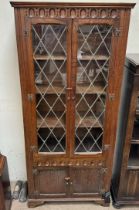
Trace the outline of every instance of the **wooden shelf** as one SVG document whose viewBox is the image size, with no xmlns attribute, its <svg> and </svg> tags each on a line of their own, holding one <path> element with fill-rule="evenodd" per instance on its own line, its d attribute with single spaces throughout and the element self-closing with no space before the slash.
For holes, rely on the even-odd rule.
<svg viewBox="0 0 139 210">
<path fill-rule="evenodd" d="M 129 158 L 128 163 L 128 170 L 129 168 L 132 169 L 139 169 L 139 144 L 135 145 L 137 144 L 132 144 L 130 150 Z"/>
<path fill-rule="evenodd" d="M 40 94 L 44 94 L 46 92 L 46 94 L 56 94 L 56 92 L 59 93 L 63 92 L 64 95 L 65 91 L 64 89 L 63 91 L 64 86 L 60 85 L 56 85 L 52 87 L 54 87 L 53 89 L 50 85 L 49 87 L 49 89 L 47 85 L 37 85 L 38 89 L 36 87 L 36 93 L 38 94 L 42 93 Z M 47 93 L 46 90 L 46 88 L 47 89 Z M 39 88 L 39 92 L 38 90 Z M 55 92 L 54 90 L 55 88 Z"/>
<path fill-rule="evenodd" d="M 131 142 L 133 144 L 137 143 L 138 140 L 139 142 L 139 125 L 138 124 L 134 124 L 133 134 Z"/>
<path fill-rule="evenodd" d="M 76 94 L 84 94 L 82 93 L 91 94 L 98 94 L 102 93 L 104 95 L 106 94 L 105 90 L 104 92 L 102 92 L 104 88 L 103 86 L 97 84 L 97 85 L 93 87 L 92 85 L 89 89 L 88 86 L 89 85 L 83 85 L 77 84 L 76 89 Z M 47 85 L 37 85 L 38 89 L 36 87 L 36 93 L 38 94 L 42 93 L 40 94 L 44 94 L 46 91 L 47 88 L 47 94 L 57 94 L 54 92 L 57 91 L 55 92 L 59 93 L 63 92 L 64 95 L 66 92 L 67 91 L 63 90 L 64 86 L 57 84 L 58 85 L 54 85 L 53 88 L 50 86 L 49 89 Z M 38 90 L 39 88 L 39 92 Z M 54 90 L 55 88 L 55 91 Z"/>
<path fill-rule="evenodd" d="M 101 152 L 95 144 L 94 145 L 92 149 L 93 150 L 86 152 L 88 151 L 82 151 L 82 147 L 81 150 L 79 146 L 78 150 L 74 153 L 76 154 L 80 154 L 84 155 L 85 153 L 85 155 L 96 154 L 102 153 L 102 150 Z M 90 139 L 86 137 L 86 141 L 84 143 L 85 148 L 89 150 L 90 149 L 90 145 L 94 144 L 92 142 L 92 138 L 90 138 Z M 102 141 L 100 146 L 99 144 L 99 147 L 102 148 Z"/>
<path fill-rule="evenodd" d="M 139 109 L 136 110 L 136 115 L 139 115 Z"/>
<path fill-rule="evenodd" d="M 47 117 L 44 122 L 41 118 L 37 118 L 37 128 L 60 128 L 65 127 L 66 123 L 65 124 L 64 120 L 65 122 L 64 117 L 60 120 L 61 121 L 57 123 L 57 118 L 55 117 Z M 57 115 L 58 117 L 58 114 Z M 59 117 L 60 119 L 60 116 Z"/>
<path fill-rule="evenodd" d="M 139 144 L 139 139 L 132 139 L 131 142 L 131 144 Z"/>
<path fill-rule="evenodd" d="M 48 56 L 50 55 L 35 55 L 33 56 L 34 60 L 43 60 L 41 61 L 46 60 L 59 60 L 61 61 L 66 59 L 66 56 L 58 55 Z M 87 60 L 85 61 L 92 60 L 108 60 L 109 57 L 104 55 L 93 55 L 95 56 L 91 55 L 83 55 L 82 57 L 78 57 L 77 60 Z"/>
<path fill-rule="evenodd" d="M 55 117 L 47 117 L 44 122 L 41 121 L 44 121 L 40 118 L 37 118 L 37 128 L 45 128 L 49 127 L 47 128 L 52 128 L 57 127 L 55 128 L 65 127 L 66 123 L 64 117 L 60 120 L 61 121 L 57 123 L 57 118 Z M 89 127 L 87 128 L 92 127 L 92 126 L 95 122 L 95 124 L 93 127 L 96 128 L 101 128 L 101 126 L 102 122 L 100 121 L 99 120 L 100 124 L 97 121 L 96 124 L 95 121 L 96 120 L 92 117 L 94 116 L 89 116 L 85 117 L 82 121 L 80 118 L 76 117 L 76 128 L 77 126 L 81 128 L 87 127 Z M 58 114 L 55 114 L 60 118 L 61 114 L 59 114 L 59 117 Z"/>
<path fill-rule="evenodd" d="M 127 169 L 130 170 L 139 170 L 139 166 L 132 166 L 128 165 Z"/>
<path fill-rule="evenodd" d="M 76 123 L 75 121 L 76 126 L 77 128 L 77 126 L 81 128 L 88 127 L 88 128 L 92 127 L 97 128 L 101 128 L 102 123 L 99 119 L 99 123 L 98 120 L 95 124 L 96 119 L 95 121 L 95 117 L 94 119 L 92 115 L 91 116 L 87 116 L 84 118 L 82 119 L 84 120 L 80 119 L 77 115 L 76 118 Z"/>
<path fill-rule="evenodd" d="M 81 94 L 86 92 L 88 94 L 98 94 L 103 92 L 103 94 L 105 95 L 106 94 L 105 90 L 104 93 L 103 91 L 104 88 L 105 87 L 100 84 L 97 84 L 94 86 L 89 87 L 89 85 L 82 84 L 81 86 L 81 84 L 77 84 L 76 87 L 76 92 L 77 94 Z"/>
<path fill-rule="evenodd" d="M 130 156 L 128 163 L 128 169 L 132 169 L 130 170 L 134 169 L 133 170 L 137 169 L 138 171 L 139 167 L 139 158 L 134 158 L 136 157 L 132 158 Z"/>
<path fill-rule="evenodd" d="M 47 55 L 37 55 L 33 56 L 34 60 L 43 60 L 41 61 L 45 60 L 43 61 L 48 60 L 57 60 L 62 61 L 66 59 L 66 57 L 61 55 L 55 55 L 51 56 Z"/>
<path fill-rule="evenodd" d="M 95 56 L 91 55 L 82 55 L 82 57 L 78 57 L 78 60 L 108 60 L 109 57 L 104 55 L 93 55 Z"/>
</svg>

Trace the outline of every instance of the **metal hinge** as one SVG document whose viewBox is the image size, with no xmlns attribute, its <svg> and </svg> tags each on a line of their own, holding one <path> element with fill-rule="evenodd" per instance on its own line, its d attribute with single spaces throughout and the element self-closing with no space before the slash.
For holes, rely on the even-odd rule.
<svg viewBox="0 0 139 210">
<path fill-rule="evenodd" d="M 33 175 L 36 175 L 34 176 L 38 175 L 38 169 L 34 168 L 32 171 Z"/>
<path fill-rule="evenodd" d="M 105 146 L 104 144 L 102 150 L 105 151 L 109 150 L 110 146 L 109 144 L 105 144 Z"/>
<path fill-rule="evenodd" d="M 114 36 L 119 37 L 121 32 L 121 29 L 117 28 L 119 27 L 114 27 L 116 28 L 113 28 L 113 32 Z"/>
<path fill-rule="evenodd" d="M 107 173 L 108 168 L 101 168 L 101 174 Z"/>
<path fill-rule="evenodd" d="M 29 35 L 29 30 L 24 30 L 24 37 L 28 37 Z"/>
<path fill-rule="evenodd" d="M 37 152 L 37 146 L 34 146 L 34 145 L 30 147 L 30 151 L 33 152 Z"/>
<path fill-rule="evenodd" d="M 30 93 L 28 94 L 27 95 L 28 101 L 32 102 L 34 97 L 34 95 Z"/>
<path fill-rule="evenodd" d="M 109 96 L 109 100 L 112 101 L 115 99 L 115 95 L 116 94 L 112 93 L 107 96 Z"/>
</svg>

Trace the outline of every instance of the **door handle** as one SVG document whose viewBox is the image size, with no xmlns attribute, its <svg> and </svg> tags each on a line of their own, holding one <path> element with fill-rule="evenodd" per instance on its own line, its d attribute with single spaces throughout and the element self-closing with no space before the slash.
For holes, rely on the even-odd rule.
<svg viewBox="0 0 139 210">
<path fill-rule="evenodd" d="M 68 182 L 70 181 L 70 177 L 65 177 L 65 181 Z"/>
<path fill-rule="evenodd" d="M 70 177 L 66 177 L 64 178 L 66 182 L 66 185 L 69 185 L 70 181 Z"/>
</svg>

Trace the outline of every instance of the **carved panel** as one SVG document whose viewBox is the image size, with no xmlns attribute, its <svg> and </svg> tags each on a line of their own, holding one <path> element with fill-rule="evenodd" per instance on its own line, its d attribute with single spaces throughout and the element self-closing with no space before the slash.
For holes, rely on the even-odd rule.
<svg viewBox="0 0 139 210">
<path fill-rule="evenodd" d="M 99 9 L 101 8 L 72 8 L 68 7 L 70 8 L 27 8 L 25 11 L 26 16 L 31 18 L 35 17 L 39 17 L 41 18 L 45 17 L 54 18 L 90 18 L 97 18 L 102 19 L 106 18 L 111 19 L 109 18 L 114 19 L 119 18 L 120 14 L 120 9 L 115 9 L 105 8 Z"/>
<path fill-rule="evenodd" d="M 102 162 L 98 162 L 91 160 L 68 160 L 64 159 L 66 160 L 49 160 L 45 161 L 41 162 L 43 161 L 38 161 L 37 165 L 41 167 L 42 165 L 42 167 L 46 166 L 44 167 L 57 166 L 77 166 L 92 167 L 101 167 L 105 164 L 101 161 Z"/>
</svg>

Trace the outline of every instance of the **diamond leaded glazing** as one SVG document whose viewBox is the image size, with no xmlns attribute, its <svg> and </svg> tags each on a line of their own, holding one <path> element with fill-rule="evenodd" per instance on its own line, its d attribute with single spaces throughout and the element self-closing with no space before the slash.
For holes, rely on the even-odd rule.
<svg viewBox="0 0 139 210">
<path fill-rule="evenodd" d="M 54 25 L 46 24 L 37 24 L 32 26 L 33 53 L 34 66 L 35 72 L 34 71 L 35 76 L 36 98 L 37 127 L 38 147 L 38 152 L 47 152 L 52 153 L 56 152 L 61 153 L 65 153 L 65 139 L 66 133 L 65 129 L 66 113 L 65 97 L 66 79 L 66 61 L 67 57 L 66 48 L 66 29 L 67 29 L 65 25 L 60 25 L 52 24 Z"/>
<path fill-rule="evenodd" d="M 75 153 L 81 153 L 102 152 L 103 125 L 105 112 L 106 93 L 106 89 L 108 84 L 108 79 L 109 65 L 111 45 L 112 30 L 112 26 L 102 24 L 104 25 L 83 25 L 79 26 L 78 35 L 78 50 L 77 54 L 78 66 L 76 82 L 76 108 L 75 143 Z"/>
</svg>

